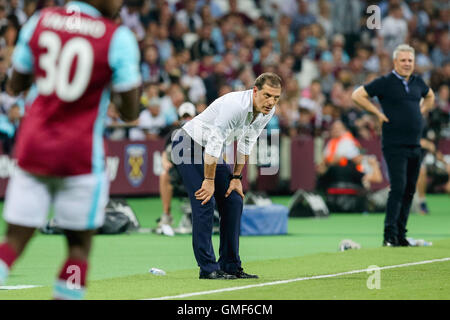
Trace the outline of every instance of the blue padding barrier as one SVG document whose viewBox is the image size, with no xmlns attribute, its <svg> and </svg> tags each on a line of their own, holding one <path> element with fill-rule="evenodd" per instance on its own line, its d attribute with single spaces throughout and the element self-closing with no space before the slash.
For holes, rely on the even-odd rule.
<svg viewBox="0 0 450 320">
<path fill-rule="evenodd" d="M 254 205 L 244 205 L 241 221 L 240 235 L 274 235 L 287 234 L 288 215 L 289 211 L 287 207 L 282 205 L 273 204 L 271 205 L 262 206 Z"/>
</svg>

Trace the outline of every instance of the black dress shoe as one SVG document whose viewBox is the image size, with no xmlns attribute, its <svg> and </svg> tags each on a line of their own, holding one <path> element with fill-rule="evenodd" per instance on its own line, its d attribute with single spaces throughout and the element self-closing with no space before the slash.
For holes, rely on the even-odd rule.
<svg viewBox="0 0 450 320">
<path fill-rule="evenodd" d="M 407 239 L 405 238 L 400 238 L 398 241 L 398 246 L 404 247 L 408 247 L 411 246 L 411 245 Z"/>
<path fill-rule="evenodd" d="M 383 247 L 396 247 L 397 245 L 393 242 L 385 240 L 383 242 Z"/>
<path fill-rule="evenodd" d="M 224 272 L 220 270 L 216 270 L 218 271 L 214 271 L 208 274 L 204 274 L 200 273 L 199 279 L 210 279 L 225 280 L 229 280 L 236 279 L 238 278 L 234 275 L 229 274 Z"/>
<path fill-rule="evenodd" d="M 245 273 L 243 270 L 244 269 L 240 269 L 235 273 L 231 273 L 235 276 L 240 279 L 255 279 L 260 278 L 256 275 L 253 275 Z"/>
</svg>

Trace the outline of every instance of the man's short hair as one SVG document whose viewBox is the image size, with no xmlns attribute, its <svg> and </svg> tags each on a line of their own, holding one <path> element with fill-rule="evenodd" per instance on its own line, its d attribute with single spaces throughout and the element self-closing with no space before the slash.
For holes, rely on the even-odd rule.
<svg viewBox="0 0 450 320">
<path fill-rule="evenodd" d="M 258 76 L 256 80 L 255 81 L 255 86 L 259 89 L 257 90 L 261 90 L 266 83 L 269 87 L 281 88 L 282 84 L 282 80 L 281 79 L 277 74 L 271 72 L 267 72 Z"/>
<path fill-rule="evenodd" d="M 414 56 L 415 54 L 415 49 L 407 44 L 399 44 L 395 49 L 393 53 L 393 57 L 394 61 L 396 59 L 399 52 L 411 52 Z"/>
</svg>

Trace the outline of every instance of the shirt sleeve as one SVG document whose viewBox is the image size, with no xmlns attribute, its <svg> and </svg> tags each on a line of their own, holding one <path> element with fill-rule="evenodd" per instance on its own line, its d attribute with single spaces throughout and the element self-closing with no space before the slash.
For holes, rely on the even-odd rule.
<svg viewBox="0 0 450 320">
<path fill-rule="evenodd" d="M 238 141 L 237 147 L 237 151 L 242 154 L 246 155 L 250 155 L 251 152 L 256 142 L 262 131 L 270 121 L 275 111 L 275 106 L 269 115 L 265 116 L 263 120 L 256 125 L 250 126 L 248 130 L 242 134 Z"/>
<path fill-rule="evenodd" d="M 132 32 L 126 26 L 120 26 L 115 32 L 111 41 L 109 52 L 109 62 L 113 73 L 112 76 L 112 80 L 113 90 L 117 92 L 122 92 L 130 90 L 140 85 L 141 84 L 140 63 L 140 54 L 136 38 Z"/>
<path fill-rule="evenodd" d="M 421 77 L 419 77 L 419 81 L 421 90 L 421 96 L 424 97 L 428 94 L 430 88 L 429 87 L 424 81 Z"/>
<path fill-rule="evenodd" d="M 384 79 L 381 77 L 380 77 L 365 85 L 364 84 L 364 88 L 370 97 L 378 96 L 379 97 L 381 96 L 384 89 Z"/>
<path fill-rule="evenodd" d="M 225 140 L 228 135 L 232 130 L 236 129 L 236 118 L 240 113 L 234 110 L 230 110 L 229 106 L 222 103 L 219 109 L 220 111 L 214 122 L 214 125 L 210 132 L 210 136 L 205 147 L 205 153 L 214 157 L 219 158 L 221 154 Z"/>
<path fill-rule="evenodd" d="M 28 20 L 22 28 L 19 34 L 18 40 L 13 53 L 12 58 L 12 64 L 14 69 L 19 72 L 25 74 L 29 74 L 33 73 L 34 63 L 34 59 L 29 43 L 32 37 L 40 17 L 40 13 L 37 12 Z"/>
</svg>

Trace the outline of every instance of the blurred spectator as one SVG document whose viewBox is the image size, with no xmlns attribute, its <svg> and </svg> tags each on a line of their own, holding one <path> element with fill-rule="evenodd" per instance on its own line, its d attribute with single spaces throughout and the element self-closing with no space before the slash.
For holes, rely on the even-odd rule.
<svg viewBox="0 0 450 320">
<path fill-rule="evenodd" d="M 244 65 L 237 71 L 238 75 L 237 79 L 232 82 L 233 91 L 237 91 L 246 90 L 252 87 L 256 78 L 252 69 L 250 65 Z"/>
<path fill-rule="evenodd" d="M 450 34 L 448 31 L 442 33 L 438 40 L 437 46 L 432 50 L 431 55 L 431 59 L 435 67 L 439 67 L 443 66 L 445 62 L 449 62 L 450 60 Z"/>
<path fill-rule="evenodd" d="M 331 4 L 324 0 L 319 0 L 319 2 L 318 6 L 319 12 L 317 21 L 323 30 L 326 38 L 328 39 L 326 40 L 331 40 L 332 36 L 334 32 L 333 22 L 331 18 L 331 10 L 330 8 Z"/>
<path fill-rule="evenodd" d="M 360 1 L 348 0 L 341 0 L 339 1 L 334 1 L 332 12 L 333 21 L 332 19 L 333 31 L 335 33 L 342 34 L 345 39 L 345 45 L 344 49 L 352 58 L 354 55 L 355 45 L 358 41 L 359 43 L 360 35 L 362 12 L 362 6 Z"/>
<path fill-rule="evenodd" d="M 10 15 L 14 15 L 17 19 L 19 24 L 22 25 L 25 23 L 28 18 L 27 16 L 20 6 L 19 0 L 10 0 L 9 3 L 9 13 Z"/>
<path fill-rule="evenodd" d="M 178 118 L 177 110 L 180 105 L 185 101 L 185 96 L 183 91 L 178 84 L 172 84 L 169 88 L 166 94 L 162 98 L 160 102 L 161 112 L 164 117 L 166 125 L 176 125 Z"/>
<path fill-rule="evenodd" d="M 120 12 L 120 16 L 123 23 L 125 25 L 132 30 L 135 34 L 138 41 L 144 40 L 145 34 L 145 30 L 141 22 L 140 17 L 140 9 L 144 0 L 127 0 L 122 8 Z"/>
<path fill-rule="evenodd" d="M 159 62 L 159 52 L 157 46 L 152 45 L 145 48 L 144 47 L 141 65 L 141 69 L 142 79 L 144 83 L 151 82 L 160 82 L 161 78 L 162 69 Z"/>
<path fill-rule="evenodd" d="M 226 70 L 227 67 L 223 61 L 219 61 L 214 67 L 214 71 L 208 77 L 204 78 L 204 82 L 206 90 L 206 102 L 208 105 L 220 96 L 219 92 L 221 87 L 227 83 Z"/>
<path fill-rule="evenodd" d="M 10 154 L 14 143 L 16 131 L 19 125 L 22 115 L 21 110 L 19 105 L 15 103 L 9 109 L 6 114 L 0 114 L 0 140 L 2 141 L 3 153 Z"/>
<path fill-rule="evenodd" d="M 200 102 L 204 102 L 206 98 L 206 89 L 202 79 L 198 74 L 199 68 L 199 62 L 195 60 L 189 63 L 188 66 L 187 73 L 182 76 L 180 83 L 183 88 L 188 94 L 189 100 L 196 104 Z"/>
<path fill-rule="evenodd" d="M 158 34 L 155 42 L 159 52 L 159 56 L 161 60 L 161 63 L 165 63 L 168 59 L 172 57 L 174 52 L 171 41 L 169 38 L 169 27 L 166 25 L 160 25 L 158 29 Z"/>
<path fill-rule="evenodd" d="M 434 67 L 429 55 L 428 47 L 426 43 L 422 41 L 419 41 L 416 46 L 412 46 L 415 48 L 416 52 L 416 57 L 415 61 L 416 63 L 415 67 L 415 71 L 420 74 L 423 77 L 424 81 L 428 82 L 430 78 L 431 74 L 431 70 L 432 71 Z"/>
<path fill-rule="evenodd" d="M 130 140 L 155 140 L 161 137 L 162 133 L 162 129 L 167 126 L 167 124 L 164 115 L 161 111 L 161 100 L 157 98 L 153 98 L 148 101 L 145 109 L 140 113 L 137 122 L 137 128 L 130 129 Z"/>
<path fill-rule="evenodd" d="M 105 124 L 106 127 L 105 132 L 105 137 L 111 140 L 121 140 L 127 138 L 127 130 L 126 125 L 123 120 L 120 119 L 120 116 L 116 106 L 111 102 L 108 107 L 107 114 L 107 118 Z"/>
<path fill-rule="evenodd" d="M 413 29 L 418 36 L 423 37 L 425 34 L 428 27 L 430 23 L 430 19 L 428 13 L 424 10 L 423 5 L 421 0 L 411 0 L 409 4 L 410 4 L 410 8 L 412 13 L 412 17 L 410 21 L 410 26 L 412 22 L 414 24 L 414 28 Z"/>
<path fill-rule="evenodd" d="M 178 11 L 175 16 L 176 21 L 182 23 L 188 32 L 195 33 L 202 28 L 202 20 L 201 16 L 197 13 L 196 8 L 196 0 L 183 0 L 184 8 Z"/>
<path fill-rule="evenodd" d="M 24 8 L 23 10 L 26 15 L 26 19 L 30 18 L 35 12 L 37 8 L 37 0 L 24 0 Z"/>
<path fill-rule="evenodd" d="M 222 8 L 221 7 L 216 0 L 198 0 L 196 6 L 196 10 L 199 11 L 205 6 L 208 6 L 212 17 L 216 19 L 221 17 L 223 14 Z"/>
<path fill-rule="evenodd" d="M 197 60 L 202 58 L 205 56 L 212 56 L 217 54 L 218 52 L 214 42 L 211 40 L 211 36 L 213 25 L 211 24 L 205 24 L 200 31 L 200 36 L 198 40 L 194 42 L 191 48 L 191 55 L 192 59 Z"/>
<path fill-rule="evenodd" d="M 174 56 L 170 56 L 165 62 L 164 67 L 161 73 L 161 87 L 162 87 L 164 91 L 168 88 L 169 88 L 171 84 L 178 84 L 181 78 L 182 73 L 177 60 Z"/>
<path fill-rule="evenodd" d="M 436 95 L 436 99 L 435 103 L 437 108 L 441 109 L 443 111 L 448 115 L 450 115 L 450 93 L 449 86 L 445 85 L 441 85 L 438 90 Z"/>
<path fill-rule="evenodd" d="M 381 21 L 381 28 L 378 33 L 378 38 L 379 42 L 378 47 L 380 50 L 384 50 L 391 56 L 395 48 L 406 41 L 408 34 L 408 28 L 406 20 L 403 15 L 400 5 L 396 4 L 391 4 L 389 7 L 388 16 Z"/>
<path fill-rule="evenodd" d="M 290 28 L 292 32 L 296 35 L 297 35 L 297 31 L 316 22 L 317 20 L 315 16 L 311 14 L 308 10 L 308 1 L 306 0 L 297 0 L 298 6 L 296 14 L 292 17 L 292 22 Z"/>
<path fill-rule="evenodd" d="M 351 133 L 345 126 L 343 122 L 338 120 L 331 125 L 330 132 L 330 139 L 327 143 L 324 150 L 323 156 L 323 160 L 318 166 L 318 172 L 324 173 L 329 166 L 345 162 L 345 160 L 355 160 L 355 158 L 361 154 L 360 149 L 361 147 L 359 143 Z"/>
<path fill-rule="evenodd" d="M 247 26 L 251 25 L 253 22 L 253 18 L 256 18 L 257 12 L 254 7 L 253 1 L 237 0 L 228 0 L 228 9 L 224 17 L 229 17 L 231 16 L 236 19 L 241 23 Z"/>
<path fill-rule="evenodd" d="M 7 13 L 5 5 L 4 5 L 0 3 L 0 35 L 3 35 L 8 25 Z"/>
<path fill-rule="evenodd" d="M 183 36 L 185 33 L 185 28 L 181 23 L 177 22 L 175 22 L 171 29 L 171 34 L 170 32 L 169 38 L 172 44 L 173 48 L 173 50 L 177 53 L 186 50 L 187 47 L 184 40 Z"/>
</svg>

